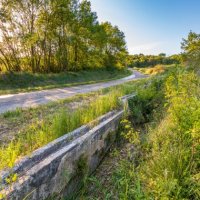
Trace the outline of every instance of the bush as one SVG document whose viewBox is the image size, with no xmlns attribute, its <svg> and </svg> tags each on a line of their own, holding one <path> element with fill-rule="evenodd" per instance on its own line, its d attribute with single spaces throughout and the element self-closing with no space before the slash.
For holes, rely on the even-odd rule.
<svg viewBox="0 0 200 200">
<path fill-rule="evenodd" d="M 130 100 L 129 101 L 129 106 L 131 111 L 131 115 L 133 118 L 133 120 L 136 124 L 149 122 L 153 115 L 154 111 L 160 107 L 164 104 L 164 100 L 163 81 L 161 77 L 161 79 L 157 78 L 153 78 L 147 87 L 147 84 L 145 87 L 147 88 L 142 88 L 138 90 L 137 95 Z"/>
</svg>

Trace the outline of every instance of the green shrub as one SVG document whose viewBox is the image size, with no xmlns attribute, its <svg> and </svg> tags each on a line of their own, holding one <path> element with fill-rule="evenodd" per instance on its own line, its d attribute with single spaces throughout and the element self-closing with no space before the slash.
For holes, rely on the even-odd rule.
<svg viewBox="0 0 200 200">
<path fill-rule="evenodd" d="M 136 96 L 129 100 L 129 105 L 131 112 L 131 116 L 132 116 L 135 123 L 145 123 L 150 121 L 153 115 L 155 109 L 158 109 L 158 107 L 162 107 L 164 103 L 164 99 L 163 80 L 161 79 L 159 79 L 155 78 L 157 79 L 152 79 L 152 80 L 149 85 L 148 85 L 144 88 L 139 89 Z"/>
</svg>

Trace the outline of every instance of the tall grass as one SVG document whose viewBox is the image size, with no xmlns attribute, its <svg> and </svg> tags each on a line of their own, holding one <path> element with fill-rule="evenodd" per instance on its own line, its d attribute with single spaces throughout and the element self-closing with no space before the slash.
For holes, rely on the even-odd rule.
<svg viewBox="0 0 200 200">
<path fill-rule="evenodd" d="M 187 199 L 197 200 L 200 199 L 200 116 L 200 79 L 195 73 L 182 70 L 179 69 L 168 76 L 166 80 L 163 79 L 163 89 L 158 90 L 158 88 L 153 85 L 149 85 L 149 88 L 142 92 L 139 92 L 137 97 L 139 101 L 134 100 L 132 112 L 133 116 L 140 122 L 145 123 L 150 122 L 148 125 L 148 134 L 141 140 L 140 155 L 142 152 L 142 158 L 138 159 L 136 163 L 140 165 L 137 168 L 137 173 L 142 190 L 141 191 L 144 196 L 142 199 L 174 199 L 178 200 Z M 155 108 L 154 112 L 149 113 L 149 108 Z M 164 106 L 155 107 L 153 106 L 159 103 Z M 135 195 L 134 197 L 130 197 L 130 199 L 137 199 Z M 123 176 L 123 178 L 129 181 L 127 177 Z M 148 96 L 148 91 L 152 90 L 152 91 Z M 162 95 L 165 100 L 163 104 Z M 132 188 L 133 192 L 135 189 L 133 186 Z M 148 117 L 150 113 L 152 117 Z M 127 168 L 126 169 L 127 171 L 131 171 Z"/>
<path fill-rule="evenodd" d="M 147 155 L 148 157 L 141 168 L 141 178 L 145 186 L 144 189 L 146 194 L 150 197 L 158 199 L 200 199 L 200 167 L 199 163 L 200 159 L 200 82 L 199 77 L 192 73 L 178 71 L 177 73 L 170 76 L 169 77 L 166 82 L 166 90 L 165 95 L 168 102 L 168 107 L 164 117 L 150 133 L 148 138 L 150 151 Z"/>
</svg>

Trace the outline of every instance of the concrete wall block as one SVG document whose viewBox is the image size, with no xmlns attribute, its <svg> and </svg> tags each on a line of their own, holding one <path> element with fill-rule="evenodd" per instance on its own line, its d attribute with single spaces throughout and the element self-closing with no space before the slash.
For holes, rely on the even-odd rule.
<svg viewBox="0 0 200 200">
<path fill-rule="evenodd" d="M 81 180 L 84 176 L 92 173 L 98 166 L 112 144 L 112 143 L 115 138 L 115 133 L 118 127 L 119 122 L 123 115 L 124 111 L 111 112 L 99 118 L 94 122 L 80 128 L 56 140 L 42 148 L 36 151 L 29 157 L 27 157 L 15 166 L 14 171 L 19 173 L 18 181 L 10 185 L 4 185 L 4 189 L 0 193 L 5 194 L 6 198 L 10 200 L 21 200 L 25 198 L 32 200 L 42 200 L 50 197 L 54 197 L 54 199 L 58 199 L 64 196 L 67 197 L 74 195 L 81 187 Z M 7 172 L 7 177 L 9 173 Z"/>
</svg>

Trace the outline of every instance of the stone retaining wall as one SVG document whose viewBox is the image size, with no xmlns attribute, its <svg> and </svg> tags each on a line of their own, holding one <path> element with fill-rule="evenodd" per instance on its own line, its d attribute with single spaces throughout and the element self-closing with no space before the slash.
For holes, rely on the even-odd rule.
<svg viewBox="0 0 200 200">
<path fill-rule="evenodd" d="M 0 193 L 4 195 L 5 199 L 14 200 L 22 200 L 26 199 L 35 200 L 43 200 L 51 198 L 55 199 L 59 199 L 63 197 L 70 198 L 81 188 L 81 181 L 85 175 L 91 174 L 96 169 L 110 147 L 115 139 L 118 126 L 124 112 L 123 110 L 121 111 L 116 111 L 110 112 L 94 121 L 93 123 L 83 126 L 72 132 L 54 141 L 42 148 L 32 153 L 32 155 L 23 159 L 12 169 L 12 173 L 18 174 L 18 181 L 8 186 L 4 181 L 3 189 Z M 3 180 L 10 175 L 10 172 L 1 172 L 1 177 Z M 125 103 L 125 102 L 124 97 L 121 102 Z"/>
<path fill-rule="evenodd" d="M 91 129 L 89 125 L 80 128 L 67 135 L 62 137 L 42 148 L 34 152 L 31 156 L 26 158 L 13 168 L 14 173 L 19 173 L 18 181 L 8 186 L 5 185 L 3 190 L 0 193 L 4 194 L 9 200 L 23 200 L 24 198 L 34 200 L 41 200 L 49 198 L 53 196 L 60 198 L 63 196 L 68 197 L 77 192 L 81 184 L 81 180 L 86 173 L 92 173 L 97 167 L 112 143 L 115 137 L 115 132 L 118 126 L 118 124 L 123 114 L 123 111 L 118 112 L 111 112 L 99 119 L 100 123 Z M 4 176 L 8 176 L 8 174 L 4 172 Z"/>
</svg>

